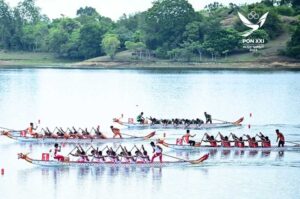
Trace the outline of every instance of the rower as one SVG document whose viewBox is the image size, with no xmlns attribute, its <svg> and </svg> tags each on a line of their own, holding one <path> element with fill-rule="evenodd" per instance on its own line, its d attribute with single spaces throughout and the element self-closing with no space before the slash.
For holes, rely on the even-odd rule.
<svg viewBox="0 0 300 199">
<path fill-rule="evenodd" d="M 57 153 L 61 152 L 61 146 L 57 145 L 59 144 L 57 143 L 54 144 L 53 154 L 53 158 L 58 160 L 59 161 L 64 161 L 64 156 L 63 156 Z M 51 148 L 49 152 L 51 153 L 52 152 Z"/>
<path fill-rule="evenodd" d="M 92 160 L 90 161 L 95 162 L 105 162 L 105 159 L 103 155 L 102 156 L 102 151 L 98 151 L 98 149 L 95 149 L 91 150 L 91 155 L 88 156 L 92 156 Z"/>
<path fill-rule="evenodd" d="M 206 138 L 206 142 L 209 142 L 211 147 L 217 147 L 217 142 L 212 134 L 212 136 L 209 136 L 206 132 L 205 134 Z"/>
<path fill-rule="evenodd" d="M 162 149 L 159 145 L 155 145 L 155 144 L 156 143 L 152 142 L 149 144 L 151 145 L 153 149 L 153 153 L 154 153 L 152 157 L 150 162 L 153 163 L 154 159 L 157 157 L 159 157 L 160 163 L 162 163 Z"/>
<path fill-rule="evenodd" d="M 234 145 L 235 147 L 239 147 L 239 139 L 235 134 L 231 133 L 230 134 L 232 137 L 234 141 Z"/>
<path fill-rule="evenodd" d="M 115 163 L 120 161 L 116 152 L 110 147 L 106 152 L 108 157 L 109 157 L 111 161 L 109 162 Z"/>
<path fill-rule="evenodd" d="M 224 136 L 219 132 L 217 133 L 220 135 L 221 141 L 221 146 L 224 147 L 231 147 L 230 142 L 228 136 Z"/>
<path fill-rule="evenodd" d="M 262 147 L 271 147 L 271 142 L 268 137 L 269 136 L 264 136 L 260 131 L 259 135 L 256 135 L 261 139 Z"/>
<path fill-rule="evenodd" d="M 204 113 L 206 120 L 206 125 L 208 123 L 212 123 L 212 119 L 211 115 L 206 113 L 205 111 Z"/>
<path fill-rule="evenodd" d="M 278 130 L 280 129 L 276 129 L 276 131 L 275 131 L 277 135 L 276 143 L 277 141 L 278 143 L 278 147 L 282 147 L 280 146 L 284 147 L 285 141 L 284 135 Z"/>
<path fill-rule="evenodd" d="M 143 116 L 143 112 L 141 112 L 137 117 L 137 122 L 141 123 L 142 125 L 144 123 L 145 119 Z"/>
<path fill-rule="evenodd" d="M 38 137 L 38 133 L 34 132 L 35 129 L 36 131 L 38 127 L 37 125 L 34 129 L 34 124 L 32 123 L 30 123 L 30 126 L 26 129 L 29 134 L 33 137 Z"/>
<path fill-rule="evenodd" d="M 76 161 L 81 162 L 89 162 L 89 159 L 86 153 L 80 145 L 78 146 L 80 147 L 76 146 L 77 150 L 75 154 L 70 153 L 70 155 L 77 157 L 78 157 L 80 158 Z"/>
<path fill-rule="evenodd" d="M 244 142 L 243 137 L 241 137 L 238 139 L 237 146 L 237 147 L 242 148 L 246 147 L 245 146 Z"/>
<path fill-rule="evenodd" d="M 186 130 L 186 134 L 182 136 L 183 141 L 184 141 L 191 146 L 195 146 L 195 142 L 196 143 L 194 140 L 190 140 L 190 137 L 195 137 L 196 135 L 197 134 L 192 135 L 190 134 L 190 130 Z"/>
<path fill-rule="evenodd" d="M 247 142 L 248 140 L 249 146 L 250 148 L 254 148 L 258 147 L 258 143 L 255 138 L 256 137 L 252 137 L 252 139 L 249 135 L 245 135 L 247 138 Z"/>
<path fill-rule="evenodd" d="M 114 137 L 119 136 L 121 139 L 122 137 L 122 136 L 120 132 L 120 129 L 116 128 L 115 128 L 112 126 L 110 126 L 111 130 L 114 135 L 113 138 L 116 138 Z"/>
<path fill-rule="evenodd" d="M 95 130 L 96 138 L 104 139 L 108 139 L 107 138 L 100 130 L 100 127 L 99 124 Z"/>
</svg>

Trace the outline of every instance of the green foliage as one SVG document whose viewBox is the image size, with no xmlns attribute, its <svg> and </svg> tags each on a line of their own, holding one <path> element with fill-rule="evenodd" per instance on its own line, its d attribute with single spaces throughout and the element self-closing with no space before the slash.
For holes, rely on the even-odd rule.
<svg viewBox="0 0 300 199">
<path fill-rule="evenodd" d="M 300 59 L 300 26 L 299 24 L 296 30 L 293 34 L 291 38 L 291 40 L 292 41 L 288 42 L 287 47 L 286 54 L 291 57 L 295 58 Z"/>
<path fill-rule="evenodd" d="M 117 36 L 118 35 L 112 34 L 106 34 L 102 40 L 101 44 L 104 51 L 107 55 L 109 55 L 112 60 L 113 60 L 117 50 L 120 46 L 120 42 Z"/>
<path fill-rule="evenodd" d="M 168 50 L 173 48 L 183 41 L 183 37 L 182 33 L 184 32 L 186 25 L 194 20 L 196 15 L 194 10 L 192 6 L 185 0 L 163 0 L 159 1 L 155 1 L 150 9 L 146 13 L 145 24 L 145 28 L 144 32 L 146 33 L 145 37 L 146 41 L 146 45 L 151 49 L 155 49 L 159 47 Z M 160 52 L 159 55 L 163 55 Z"/>
<path fill-rule="evenodd" d="M 202 45 L 206 52 L 212 54 L 216 54 L 220 55 L 225 54 L 232 52 L 240 47 L 241 47 L 240 40 L 241 42 L 241 37 L 237 31 L 233 29 L 227 29 L 223 30 L 218 30 L 207 36 L 207 38 Z"/>
<path fill-rule="evenodd" d="M 267 43 L 270 39 L 270 38 L 267 32 L 266 31 L 262 29 L 259 29 L 257 30 L 250 35 L 247 39 L 254 39 L 258 38 L 260 39 L 264 39 L 265 43 Z"/>
<path fill-rule="evenodd" d="M 286 16 L 293 16 L 295 13 L 294 9 L 292 7 L 285 5 L 281 5 L 283 6 L 279 6 L 275 8 L 278 14 Z"/>
</svg>

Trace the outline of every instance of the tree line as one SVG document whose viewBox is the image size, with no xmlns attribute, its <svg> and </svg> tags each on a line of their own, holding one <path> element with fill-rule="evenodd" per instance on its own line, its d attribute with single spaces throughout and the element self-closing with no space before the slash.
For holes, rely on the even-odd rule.
<svg viewBox="0 0 300 199">
<path fill-rule="evenodd" d="M 269 11 L 267 20 L 262 28 L 254 32 L 250 37 L 259 37 L 268 41 L 276 38 L 286 29 L 293 32 L 291 40 L 287 45 L 286 55 L 299 58 L 300 50 L 299 32 L 300 30 L 299 19 L 287 25 L 282 22 L 280 16 L 297 17 L 300 13 L 299 0 L 265 0 L 261 2 L 247 5 L 238 5 L 231 3 L 227 6 L 215 2 L 208 5 L 202 10 L 196 12 L 187 0 L 156 0 L 148 10 L 130 15 L 124 15 L 115 22 L 109 18 L 100 15 L 95 8 L 89 7 L 79 8 L 76 13 L 76 17 L 72 18 L 63 15 L 59 18 L 51 20 L 46 16 L 42 14 L 40 8 L 36 6 L 35 0 L 21 0 L 16 7 L 10 7 L 4 0 L 0 0 L 0 48 L 7 50 L 17 50 L 37 52 L 52 52 L 61 57 L 71 59 L 86 59 L 107 54 L 113 59 L 117 51 L 130 50 L 135 59 L 150 59 L 154 56 L 166 59 L 189 61 L 197 56 L 200 62 L 203 55 L 210 56 L 213 61 L 219 57 L 226 57 L 231 54 L 242 52 L 241 32 L 249 30 L 236 16 L 238 11 L 246 14 L 254 10 L 260 16 Z"/>
</svg>

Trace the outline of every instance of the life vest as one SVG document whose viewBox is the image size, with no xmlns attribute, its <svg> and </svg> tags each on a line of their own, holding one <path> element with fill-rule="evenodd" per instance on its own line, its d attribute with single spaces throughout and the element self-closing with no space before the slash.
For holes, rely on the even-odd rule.
<svg viewBox="0 0 300 199">
<path fill-rule="evenodd" d="M 229 141 L 225 141 L 225 140 L 221 142 L 223 147 L 230 147 L 230 142 Z"/>
<path fill-rule="evenodd" d="M 271 142 L 269 141 L 262 141 L 262 147 L 271 147 Z"/>
<path fill-rule="evenodd" d="M 238 141 L 238 147 L 240 148 L 244 148 L 244 146 L 245 146 L 243 141 Z"/>
<path fill-rule="evenodd" d="M 249 142 L 249 147 L 254 148 L 258 147 L 258 143 L 255 141 L 256 142 L 250 141 Z"/>
<path fill-rule="evenodd" d="M 217 142 L 215 140 L 211 140 L 210 142 L 209 140 L 211 147 L 217 147 Z"/>
</svg>

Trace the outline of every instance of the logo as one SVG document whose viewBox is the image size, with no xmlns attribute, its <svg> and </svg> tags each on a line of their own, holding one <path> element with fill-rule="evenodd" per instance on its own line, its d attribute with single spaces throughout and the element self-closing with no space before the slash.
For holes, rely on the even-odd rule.
<svg viewBox="0 0 300 199">
<path fill-rule="evenodd" d="M 253 32 L 257 30 L 264 25 L 265 22 L 269 12 L 265 13 L 260 19 L 259 17 L 259 13 L 258 15 L 255 11 L 251 11 L 248 15 L 247 14 L 248 20 L 245 16 L 243 16 L 239 11 L 238 14 L 240 19 L 243 23 L 246 26 L 252 29 L 248 31 L 241 36 L 246 37 L 252 34 Z M 249 21 L 248 19 L 253 20 L 251 19 L 257 19 L 259 18 L 258 22 L 255 24 Z"/>
</svg>

